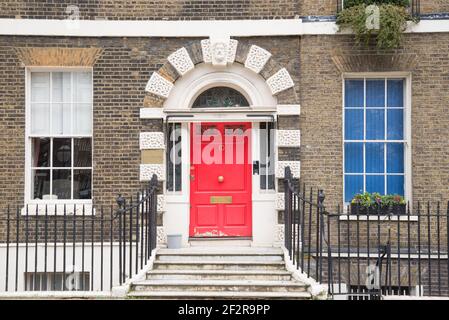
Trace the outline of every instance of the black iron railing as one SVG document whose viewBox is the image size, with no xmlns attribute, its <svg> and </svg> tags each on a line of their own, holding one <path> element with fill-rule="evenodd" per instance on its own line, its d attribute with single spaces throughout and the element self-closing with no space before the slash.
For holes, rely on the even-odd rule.
<svg viewBox="0 0 449 320">
<path fill-rule="evenodd" d="M 291 176 L 289 168 L 285 170 L 285 246 L 290 254 L 290 258 L 297 268 L 319 282 L 328 285 L 328 290 L 331 296 L 344 295 L 354 299 L 366 297 L 373 299 L 386 295 L 449 296 L 449 267 L 448 256 L 449 238 L 448 234 L 449 224 L 449 202 L 445 208 L 439 203 L 416 203 L 413 207 L 409 204 L 405 207 L 395 207 L 385 211 L 380 209 L 364 211 L 359 208 L 348 207 L 346 211 L 337 208 L 335 212 L 330 212 L 324 207 L 324 191 L 306 189 L 304 185 L 296 184 Z"/>
<path fill-rule="evenodd" d="M 0 291 L 63 291 L 67 290 L 90 291 L 105 291 L 122 284 L 142 269 L 156 246 L 157 232 L 156 227 L 157 205 L 157 178 L 155 174 L 146 188 L 136 193 L 135 197 L 125 198 L 120 195 L 114 205 L 97 207 L 84 204 L 57 204 L 53 205 L 31 204 L 13 209 L 9 206 L 0 219 L 0 230 L 5 230 L 6 234 L 0 236 Z"/>
<path fill-rule="evenodd" d="M 409 8 L 411 13 L 413 17 L 419 17 L 420 15 L 420 9 L 421 5 L 420 4 L 420 0 L 410 0 Z M 336 12 L 338 13 L 345 8 L 345 0 L 337 0 L 336 2 L 337 6 L 337 10 Z"/>
</svg>

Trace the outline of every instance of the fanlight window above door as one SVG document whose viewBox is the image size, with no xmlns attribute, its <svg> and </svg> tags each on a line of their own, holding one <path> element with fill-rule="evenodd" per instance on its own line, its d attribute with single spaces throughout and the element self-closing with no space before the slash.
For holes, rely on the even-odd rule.
<svg viewBox="0 0 449 320">
<path fill-rule="evenodd" d="M 247 100 L 241 93 L 234 89 L 227 87 L 215 87 L 205 91 L 198 96 L 192 106 L 194 108 L 216 108 L 239 107 L 248 107 L 249 105 Z"/>
</svg>

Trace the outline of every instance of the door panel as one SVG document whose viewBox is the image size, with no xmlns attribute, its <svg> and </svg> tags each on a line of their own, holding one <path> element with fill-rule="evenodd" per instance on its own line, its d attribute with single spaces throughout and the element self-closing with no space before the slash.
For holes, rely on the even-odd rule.
<svg viewBox="0 0 449 320">
<path fill-rule="evenodd" d="M 246 237 L 251 236 L 252 226 L 252 195 L 251 149 L 251 123 L 203 123 L 201 124 L 192 124 L 191 131 L 191 157 L 190 180 L 190 237 Z"/>
</svg>

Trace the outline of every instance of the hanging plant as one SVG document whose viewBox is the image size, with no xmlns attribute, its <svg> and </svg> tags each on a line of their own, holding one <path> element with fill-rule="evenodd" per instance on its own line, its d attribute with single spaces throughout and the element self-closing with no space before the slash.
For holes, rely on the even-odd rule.
<svg viewBox="0 0 449 320">
<path fill-rule="evenodd" d="M 378 48 L 385 49 L 389 49 L 396 48 L 400 46 L 403 34 L 407 27 L 407 21 L 411 21 L 418 22 L 411 15 L 408 10 L 409 0 L 346 0 L 345 7 L 337 16 L 337 23 L 340 28 L 350 28 L 354 31 L 357 43 L 363 43 L 368 46 L 371 39 L 375 37 Z M 377 5 L 379 14 L 378 21 L 379 23 L 378 28 L 369 28 L 368 22 L 372 17 L 373 12 L 368 9 L 369 5 Z"/>
</svg>

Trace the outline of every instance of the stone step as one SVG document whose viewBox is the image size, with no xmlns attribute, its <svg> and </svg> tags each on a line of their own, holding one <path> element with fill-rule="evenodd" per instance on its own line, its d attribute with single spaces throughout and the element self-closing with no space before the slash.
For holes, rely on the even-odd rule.
<svg viewBox="0 0 449 320">
<path fill-rule="evenodd" d="M 169 291 L 165 292 L 135 291 L 128 294 L 128 298 L 143 299 L 152 299 L 159 300 L 157 299 L 167 300 L 172 299 L 189 300 L 195 300 L 204 299 L 211 300 L 215 299 L 226 300 L 231 300 L 235 299 L 240 300 L 272 300 L 276 299 L 281 300 L 307 300 L 311 299 L 311 294 L 307 292 L 239 292 L 219 291 L 215 292 L 211 291 L 207 292 L 193 291 Z"/>
<path fill-rule="evenodd" d="M 172 249 L 162 248 L 158 250 L 158 254 L 162 255 L 166 254 L 173 255 L 171 254 L 186 255 L 196 254 L 198 255 L 217 254 L 221 254 L 225 255 L 227 254 L 244 255 L 248 254 L 255 255 L 283 255 L 283 251 L 279 248 L 269 247 L 240 247 L 189 247 L 176 249 Z"/>
<path fill-rule="evenodd" d="M 283 261 L 228 261 L 206 260 L 191 262 L 193 261 L 158 261 L 156 260 L 153 265 L 153 270 L 285 270 L 285 265 Z"/>
<path fill-rule="evenodd" d="M 251 247 L 252 241 L 253 240 L 247 239 L 234 239 L 214 238 L 194 238 L 196 239 L 191 239 L 189 240 L 190 246 L 195 247 L 206 247 L 204 246 L 213 247 Z"/>
<path fill-rule="evenodd" d="M 277 270 L 269 271 L 261 270 L 257 271 L 225 270 L 151 270 L 146 274 L 146 279 L 150 280 L 175 279 L 194 280 L 192 279 L 201 280 L 201 279 L 208 280 L 239 280 L 243 279 L 250 280 L 268 280 L 287 281 L 292 279 L 291 274 L 287 271 L 275 271 Z"/>
<path fill-rule="evenodd" d="M 281 255 L 253 254 L 235 254 L 231 253 L 225 254 L 221 253 L 213 254 L 181 254 L 183 255 L 175 254 L 171 254 L 167 253 L 165 254 L 158 254 L 156 260 L 159 261 L 192 261 L 190 262 L 207 260 L 212 261 L 283 261 L 283 256 Z"/>
<path fill-rule="evenodd" d="M 132 284 L 132 290 L 135 291 L 188 291 L 198 291 L 202 292 L 211 291 L 216 292 L 221 291 L 244 292 L 307 292 L 307 285 L 299 282 L 289 281 L 267 281 L 245 280 L 234 281 L 228 280 L 169 280 L 163 279 L 165 280 L 149 280 L 137 281 Z"/>
</svg>

